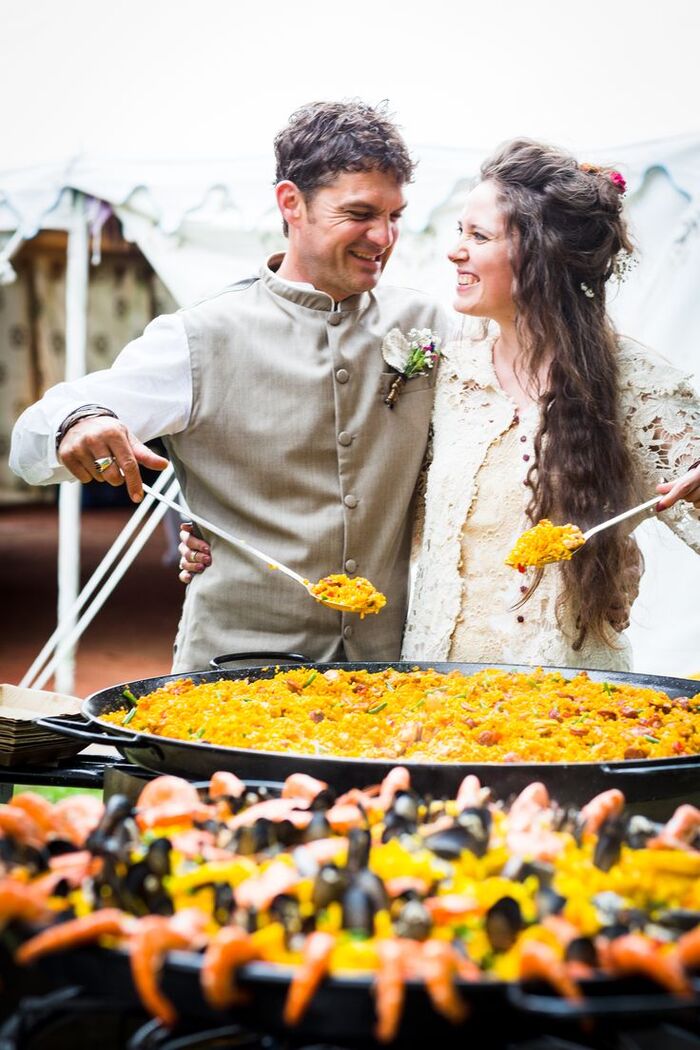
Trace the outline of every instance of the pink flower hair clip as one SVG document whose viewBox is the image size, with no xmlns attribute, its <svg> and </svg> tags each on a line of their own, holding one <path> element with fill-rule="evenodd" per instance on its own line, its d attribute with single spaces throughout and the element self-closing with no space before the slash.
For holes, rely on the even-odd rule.
<svg viewBox="0 0 700 1050">
<path fill-rule="evenodd" d="M 620 195 L 624 195 L 626 191 L 627 187 L 626 181 L 621 173 L 616 170 L 612 170 L 609 175 L 610 180 L 614 184 Z"/>
</svg>

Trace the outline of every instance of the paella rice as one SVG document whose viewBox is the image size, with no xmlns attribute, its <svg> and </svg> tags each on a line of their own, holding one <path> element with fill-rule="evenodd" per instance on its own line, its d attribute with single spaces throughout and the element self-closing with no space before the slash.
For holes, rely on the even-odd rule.
<svg viewBox="0 0 700 1050">
<path fill-rule="evenodd" d="M 303 666 L 262 672 L 262 677 L 212 681 L 195 685 L 191 679 L 177 679 L 138 699 L 137 704 L 102 717 L 119 726 L 128 722 L 128 729 L 178 739 L 254 750 L 335 756 L 461 762 L 572 762 L 676 757 L 700 752 L 700 696 L 672 698 L 659 691 L 627 683 L 593 681 L 585 671 L 570 679 L 559 673 L 533 669 L 522 673 L 487 668 L 471 675 L 415 668 L 404 672 L 390 667 L 378 673 L 365 670 L 316 669 Z"/>
<path fill-rule="evenodd" d="M 579 549 L 585 542 L 585 537 L 578 527 L 570 523 L 556 527 L 549 519 L 543 519 L 520 536 L 506 559 L 506 564 L 522 570 L 526 567 L 540 568 L 554 562 L 570 560 L 575 550 Z"/>
<path fill-rule="evenodd" d="M 311 589 L 311 593 L 320 602 L 334 606 L 341 606 L 348 611 L 358 613 L 362 620 L 365 615 L 379 613 L 386 603 L 386 597 L 376 589 L 370 581 L 363 577 L 349 577 L 344 574 L 331 574 L 319 580 Z"/>
</svg>

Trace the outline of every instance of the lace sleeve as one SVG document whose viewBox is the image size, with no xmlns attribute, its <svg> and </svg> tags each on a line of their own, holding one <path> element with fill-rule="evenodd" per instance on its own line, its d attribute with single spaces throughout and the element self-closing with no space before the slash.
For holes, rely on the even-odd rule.
<svg viewBox="0 0 700 1050">
<path fill-rule="evenodd" d="M 622 352 L 622 398 L 623 420 L 644 491 L 642 499 L 653 497 L 660 482 L 677 480 L 700 458 L 700 396 L 686 376 L 664 360 L 635 343 Z M 680 501 L 658 518 L 699 554 L 700 552 L 700 515 L 689 502 Z"/>
</svg>

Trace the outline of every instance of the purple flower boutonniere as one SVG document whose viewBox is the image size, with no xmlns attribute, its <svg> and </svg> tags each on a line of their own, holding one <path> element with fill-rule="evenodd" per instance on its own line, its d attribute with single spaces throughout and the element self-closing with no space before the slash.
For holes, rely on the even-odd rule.
<svg viewBox="0 0 700 1050">
<path fill-rule="evenodd" d="M 440 339 L 429 329 L 411 329 L 407 337 L 396 327 L 390 331 L 384 339 L 382 345 L 382 355 L 386 363 L 397 372 L 384 403 L 393 408 L 406 382 L 415 377 L 427 375 L 436 365 L 440 356 Z"/>
</svg>

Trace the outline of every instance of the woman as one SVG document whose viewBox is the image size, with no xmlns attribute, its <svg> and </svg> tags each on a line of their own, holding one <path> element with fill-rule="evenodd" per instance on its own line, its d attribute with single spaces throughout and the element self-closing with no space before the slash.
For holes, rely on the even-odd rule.
<svg viewBox="0 0 700 1050">
<path fill-rule="evenodd" d="M 469 195 L 451 260 L 457 268 L 455 310 L 466 317 L 489 319 L 488 329 L 448 347 L 441 362 L 434 413 L 434 438 L 413 599 L 403 645 L 406 659 L 449 659 L 628 669 L 630 645 L 620 634 L 636 589 L 636 548 L 628 535 L 638 520 L 604 531 L 567 562 L 522 576 L 503 563 L 519 533 L 543 517 L 587 528 L 654 495 L 660 483 L 684 473 L 700 458 L 700 403 L 685 377 L 637 343 L 617 336 L 605 311 L 606 284 L 628 257 L 631 247 L 622 212 L 623 179 L 617 172 L 580 165 L 566 153 L 521 139 L 503 146 L 482 168 L 482 180 Z M 700 553 L 700 520 L 690 503 L 678 503 L 661 519 Z"/>
<path fill-rule="evenodd" d="M 417 528 L 415 585 L 403 643 L 403 658 L 629 669 L 631 653 L 622 632 L 639 585 L 640 555 L 630 533 L 637 519 L 599 534 L 569 562 L 521 575 L 503 563 L 517 536 L 542 517 L 587 528 L 662 491 L 668 503 L 683 497 L 698 498 L 698 470 L 687 483 L 663 484 L 668 477 L 679 477 L 700 461 L 700 403 L 684 376 L 642 346 L 616 334 L 605 310 L 606 284 L 630 258 L 631 246 L 622 211 L 623 179 L 617 172 L 579 164 L 565 152 L 525 140 L 513 140 L 483 165 L 481 181 L 468 196 L 456 247 L 449 255 L 458 272 L 454 307 L 465 319 L 482 318 L 444 351 L 437 382 L 431 462 L 427 477 L 424 512 Z M 661 519 L 700 553 L 700 521 L 691 504 L 678 501 Z M 205 543 L 191 537 L 181 548 L 184 581 L 210 563 Z"/>
</svg>

